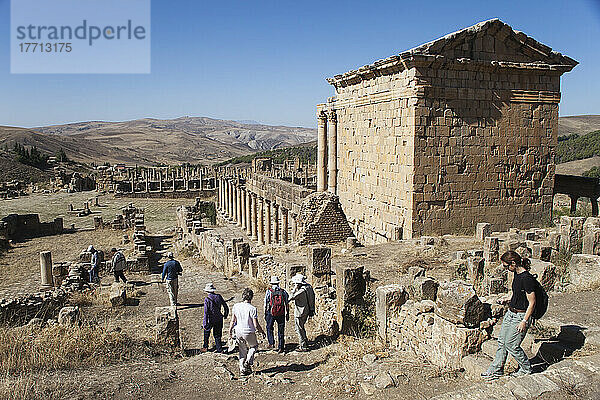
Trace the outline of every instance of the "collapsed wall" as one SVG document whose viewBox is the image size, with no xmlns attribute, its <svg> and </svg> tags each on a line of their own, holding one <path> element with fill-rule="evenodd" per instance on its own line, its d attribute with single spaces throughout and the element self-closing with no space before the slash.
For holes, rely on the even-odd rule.
<svg viewBox="0 0 600 400">
<path fill-rule="evenodd" d="M 60 217 L 56 218 L 51 222 L 40 222 L 39 215 L 37 214 L 26 214 L 22 215 L 18 214 L 11 214 L 1 219 L 0 224 L 0 235 L 9 240 L 20 240 L 44 236 L 49 236 L 59 234 L 63 232 L 63 218 Z"/>
<path fill-rule="evenodd" d="M 353 235 L 352 229 L 348 223 L 337 196 L 329 192 L 318 192 L 309 195 L 303 200 L 300 207 L 299 220 L 299 233 L 298 241 L 300 245 L 317 244 L 330 244 L 342 242 Z"/>
</svg>

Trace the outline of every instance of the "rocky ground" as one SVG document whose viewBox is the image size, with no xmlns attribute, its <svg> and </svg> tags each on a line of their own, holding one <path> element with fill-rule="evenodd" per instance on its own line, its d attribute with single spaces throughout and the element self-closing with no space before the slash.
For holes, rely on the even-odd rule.
<svg viewBox="0 0 600 400">
<path fill-rule="evenodd" d="M 292 323 L 286 325 L 287 353 L 283 355 L 266 350 L 266 341 L 262 338 L 253 376 L 243 378 L 239 376 L 236 354 L 198 353 L 202 346 L 203 286 L 212 281 L 231 307 L 239 299 L 241 290 L 252 283 L 244 276 L 226 279 L 200 258 L 186 251 L 176 255 L 182 262 L 184 273 L 180 281 L 179 313 L 183 349 L 174 352 L 158 349 L 137 352 L 135 356 L 106 364 L 4 377 L 0 378 L 0 393 L 10 398 L 111 399 L 174 398 L 183 399 L 236 397 L 240 398 L 355 399 L 383 396 L 394 399 L 425 399 L 470 387 L 474 382 L 461 371 L 441 370 L 410 354 L 389 351 L 371 338 L 341 337 L 334 341 L 321 341 L 308 353 L 295 352 L 297 342 Z M 109 230 L 85 231 L 17 243 L 7 254 L 0 256 L 0 296 L 36 290 L 39 279 L 39 250 L 52 250 L 54 259 L 60 261 L 73 259 L 91 242 L 101 248 L 108 248 L 119 243 L 123 232 Z M 333 246 L 333 263 L 359 263 L 369 269 L 375 285 L 396 282 L 407 262 L 423 264 L 431 274 L 440 278 L 449 277 L 452 273 L 446 266 L 454 251 L 472 248 L 476 246 L 471 238 L 448 237 L 425 252 L 418 243 L 390 244 L 360 248 L 347 252 L 340 246 Z M 102 329 L 121 331 L 141 342 L 154 340 L 154 307 L 167 305 L 168 299 L 164 286 L 156 275 L 126 274 L 135 285 L 136 300 L 123 307 L 112 308 L 103 301 L 81 305 L 83 318 L 103 321 Z M 600 326 L 598 315 L 599 291 L 573 295 L 561 294 L 552 295 L 547 318 L 585 326 Z M 134 205 L 146 208 L 146 219 L 149 231 L 156 234 L 172 232 L 177 201 L 136 200 Z M 31 196 L 25 204 L 28 211 L 44 213 L 43 221 L 52 219 L 51 209 L 66 208 L 69 203 L 80 202 L 90 194 L 60 195 L 56 196 Z M 280 248 L 270 250 L 278 261 L 301 262 L 307 256 L 302 248 Z M 130 200 L 105 197 L 99 202 L 106 206 L 106 215 L 110 216 Z M 258 291 L 252 304 L 258 306 L 260 321 L 264 324 L 262 305 L 264 293 Z M 100 292 L 105 296 L 112 278 L 105 275 Z M 166 237 L 163 252 L 174 248 L 173 238 Z M 20 207 L 1 203 L 0 214 Z M 576 399 L 575 395 L 565 392 L 565 398 Z"/>
</svg>

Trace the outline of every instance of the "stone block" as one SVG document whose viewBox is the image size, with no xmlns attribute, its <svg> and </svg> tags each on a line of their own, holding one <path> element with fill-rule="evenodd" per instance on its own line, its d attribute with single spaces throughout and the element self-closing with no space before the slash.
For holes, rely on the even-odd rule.
<svg viewBox="0 0 600 400">
<path fill-rule="evenodd" d="M 600 256 L 583 254 L 574 254 L 571 258 L 568 268 L 568 273 L 570 285 L 570 289 L 574 291 L 581 291 L 585 290 L 596 289 L 600 287 Z"/>
<path fill-rule="evenodd" d="M 422 300 L 428 300 L 435 301 L 437 296 L 438 284 L 436 280 L 432 278 L 423 276 L 419 276 L 412 281 L 411 286 L 411 298 L 417 301 Z"/>
<path fill-rule="evenodd" d="M 407 272 L 410 282 L 414 281 L 415 278 L 420 277 L 424 277 L 425 275 L 425 269 L 421 267 L 416 266 L 412 266 L 408 268 L 408 272 Z"/>
<path fill-rule="evenodd" d="M 557 271 L 555 265 L 552 263 L 543 261 L 536 259 L 531 259 L 531 266 L 530 273 L 536 276 L 541 285 L 548 291 L 552 290 L 556 282 L 557 278 Z"/>
<path fill-rule="evenodd" d="M 472 285 L 460 280 L 442 283 L 439 287 L 437 292 L 436 309 L 436 314 L 449 321 L 458 324 L 462 324 L 469 328 L 479 327 L 480 322 L 486 319 L 484 306 L 478 297 Z"/>
<path fill-rule="evenodd" d="M 309 246 L 308 251 L 308 260 L 309 274 L 315 275 L 330 274 L 331 272 L 331 248 L 324 246 Z"/>
<path fill-rule="evenodd" d="M 389 317 L 391 313 L 397 313 L 409 297 L 408 293 L 403 286 L 396 284 L 381 286 L 376 288 L 376 316 L 379 336 L 383 339 L 387 341 L 387 329 Z"/>
<path fill-rule="evenodd" d="M 582 245 L 582 254 L 600 255 L 600 228 L 589 228 L 587 233 L 584 235 Z"/>
<path fill-rule="evenodd" d="M 490 294 L 496 294 L 505 293 L 508 291 L 506 285 L 506 280 L 502 278 L 489 278 L 488 281 L 487 285 L 489 293 Z"/>
<path fill-rule="evenodd" d="M 482 242 L 486 239 L 485 238 L 491 235 L 491 224 L 487 223 L 478 223 L 476 227 L 476 240 Z"/>
<path fill-rule="evenodd" d="M 430 236 L 422 236 L 420 239 L 420 244 L 423 246 L 435 245 L 435 238 Z"/>
<path fill-rule="evenodd" d="M 169 306 L 165 307 L 155 307 L 155 319 L 156 323 L 155 327 L 157 343 L 171 345 L 169 346 L 176 347 L 180 346 L 179 321 L 176 306 Z"/>
<path fill-rule="evenodd" d="M 236 250 L 240 272 L 247 271 L 248 269 L 248 263 L 250 255 L 250 244 L 243 242 L 237 242 L 236 245 Z"/>
<path fill-rule="evenodd" d="M 548 243 L 534 242 L 531 247 L 532 253 L 532 258 L 535 259 L 539 259 L 543 261 L 550 261 L 551 256 L 552 248 Z"/>
<path fill-rule="evenodd" d="M 596 230 L 596 229 L 600 229 L 600 218 L 598 217 L 588 217 L 585 221 L 583 225 L 583 230 L 584 236 Z"/>
<path fill-rule="evenodd" d="M 126 291 L 124 284 L 114 282 L 116 283 L 112 284 L 109 295 L 109 300 L 112 306 L 115 307 L 125 305 L 127 300 Z"/>
<path fill-rule="evenodd" d="M 561 236 L 560 243 L 560 250 L 567 252 L 572 252 L 572 253 L 581 251 L 583 235 L 583 226 L 586 218 L 581 217 L 576 217 L 562 216 L 560 220 L 559 232 Z"/>
<path fill-rule="evenodd" d="M 485 263 L 484 258 L 480 257 L 469 257 L 467 260 L 467 277 L 470 283 L 474 283 L 482 280 L 484 276 L 484 267 Z"/>
<path fill-rule="evenodd" d="M 71 326 L 75 325 L 79 322 L 80 312 L 79 307 L 75 306 L 67 306 L 69 307 L 64 307 L 60 309 L 58 316 L 58 321 L 59 325 L 66 326 Z"/>
</svg>

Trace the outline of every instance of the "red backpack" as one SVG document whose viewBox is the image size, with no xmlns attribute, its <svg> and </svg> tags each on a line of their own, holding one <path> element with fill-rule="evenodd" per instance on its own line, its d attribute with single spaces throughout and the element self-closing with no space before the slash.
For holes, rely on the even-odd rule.
<svg viewBox="0 0 600 400">
<path fill-rule="evenodd" d="M 282 290 L 278 289 L 277 290 L 269 289 L 271 292 L 270 303 L 271 311 L 271 315 L 275 317 L 281 316 L 285 316 L 285 302 Z"/>
</svg>

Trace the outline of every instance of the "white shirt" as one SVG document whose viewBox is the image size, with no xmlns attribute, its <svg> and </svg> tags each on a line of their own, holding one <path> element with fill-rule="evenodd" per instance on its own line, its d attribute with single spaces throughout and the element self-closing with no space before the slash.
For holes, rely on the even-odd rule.
<svg viewBox="0 0 600 400">
<path fill-rule="evenodd" d="M 255 332 L 256 330 L 253 319 L 257 318 L 257 309 L 252 304 L 245 302 L 242 302 L 234 304 L 232 311 L 236 318 L 236 323 L 235 328 L 236 336 L 240 337 Z"/>
</svg>

